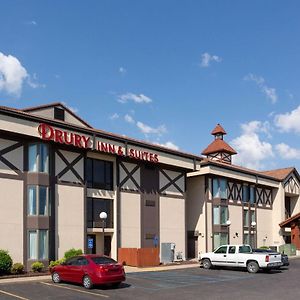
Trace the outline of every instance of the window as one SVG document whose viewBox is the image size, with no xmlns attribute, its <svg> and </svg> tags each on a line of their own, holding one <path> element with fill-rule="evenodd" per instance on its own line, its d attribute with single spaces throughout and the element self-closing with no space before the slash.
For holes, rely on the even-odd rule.
<svg viewBox="0 0 300 300">
<path fill-rule="evenodd" d="M 248 210 L 244 210 L 243 213 L 243 219 L 244 227 L 249 227 L 249 210 L 247 209 Z"/>
<path fill-rule="evenodd" d="M 37 172 L 48 173 L 49 171 L 49 162 L 48 145 L 44 144 L 30 144 L 28 148 L 28 171 L 31 172 Z"/>
<path fill-rule="evenodd" d="M 102 226 L 102 222 L 100 219 L 99 215 L 102 211 L 107 213 L 107 218 L 105 222 L 105 227 L 108 228 L 113 228 L 113 201 L 110 199 L 91 198 L 87 198 L 87 224 L 88 228 L 101 228 Z"/>
<path fill-rule="evenodd" d="M 228 244 L 228 233 L 223 233 L 224 232 L 220 233 L 214 233 L 213 237 L 214 247 L 215 248 L 219 247 L 219 246 Z"/>
<path fill-rule="evenodd" d="M 227 252 L 227 246 L 223 246 L 219 247 L 217 250 L 216 249 L 214 253 L 219 254 L 226 254 Z"/>
<path fill-rule="evenodd" d="M 100 265 L 105 264 L 103 265 L 108 264 L 113 264 L 117 263 L 116 261 L 108 257 L 92 257 L 91 259 L 95 264 Z"/>
<path fill-rule="evenodd" d="M 226 206 L 214 206 L 213 209 L 213 219 L 214 225 L 226 225 L 226 223 L 228 219 L 228 207 Z"/>
<path fill-rule="evenodd" d="M 229 246 L 228 253 L 231 254 L 235 254 L 236 248 L 235 246 Z"/>
<path fill-rule="evenodd" d="M 29 185 L 28 187 L 28 191 L 27 196 L 28 197 L 27 204 L 27 214 L 30 216 L 38 215 L 45 216 L 49 215 L 49 198 L 48 187 L 44 186 L 33 185 Z"/>
<path fill-rule="evenodd" d="M 255 192 L 255 188 L 254 186 L 250 186 L 250 191 L 249 198 L 250 204 L 252 204 L 256 203 Z"/>
<path fill-rule="evenodd" d="M 242 245 L 244 246 L 239 246 L 239 253 L 251 253 L 251 248 L 248 246 Z"/>
<path fill-rule="evenodd" d="M 249 202 L 250 194 L 250 190 L 248 185 L 243 185 L 243 190 L 242 199 L 244 203 L 245 203 Z"/>
<path fill-rule="evenodd" d="M 65 121 L 65 113 L 64 109 L 58 108 L 59 107 L 54 107 L 54 118 L 58 120 Z"/>
<path fill-rule="evenodd" d="M 214 178 L 213 181 L 213 198 L 216 198 L 227 199 L 227 181 L 226 179 L 218 178 Z"/>
<path fill-rule="evenodd" d="M 48 258 L 48 230 L 30 230 L 28 233 L 28 259 L 37 260 L 37 259 L 42 260 L 47 260 Z"/>
<path fill-rule="evenodd" d="M 146 199 L 145 206 L 154 207 L 155 207 L 155 200 L 147 200 Z"/>
<path fill-rule="evenodd" d="M 86 161 L 86 175 L 87 187 L 90 188 L 95 188 L 107 190 L 113 190 L 113 162 L 93 159 L 88 158 Z"/>
</svg>

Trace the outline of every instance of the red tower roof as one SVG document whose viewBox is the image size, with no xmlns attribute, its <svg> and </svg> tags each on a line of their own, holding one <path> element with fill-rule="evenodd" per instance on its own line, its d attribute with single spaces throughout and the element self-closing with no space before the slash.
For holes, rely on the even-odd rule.
<svg viewBox="0 0 300 300">
<path fill-rule="evenodd" d="M 220 124 L 217 124 L 213 131 L 211 133 L 212 135 L 221 134 L 225 135 L 227 134 L 226 132 Z"/>
<path fill-rule="evenodd" d="M 202 151 L 202 155 L 208 155 L 213 153 L 222 152 L 228 153 L 233 155 L 238 153 L 229 145 L 223 140 L 219 139 L 216 139 L 205 149 Z"/>
</svg>

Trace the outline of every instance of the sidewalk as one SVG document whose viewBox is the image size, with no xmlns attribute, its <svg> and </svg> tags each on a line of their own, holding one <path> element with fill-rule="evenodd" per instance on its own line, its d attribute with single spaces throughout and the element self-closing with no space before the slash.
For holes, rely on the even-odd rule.
<svg viewBox="0 0 300 300">
<path fill-rule="evenodd" d="M 132 273 L 145 272 L 163 271 L 170 270 L 181 269 L 190 268 L 194 268 L 199 267 L 199 263 L 198 262 L 195 262 L 191 263 L 180 263 L 172 265 L 163 265 L 155 267 L 149 267 L 141 268 L 128 266 L 124 266 L 126 274 Z M 35 281 L 51 280 L 51 276 L 49 275 L 46 275 L 42 276 L 22 277 L 16 278 L 12 278 L 0 279 L 0 285 L 8 283 L 26 282 Z"/>
</svg>

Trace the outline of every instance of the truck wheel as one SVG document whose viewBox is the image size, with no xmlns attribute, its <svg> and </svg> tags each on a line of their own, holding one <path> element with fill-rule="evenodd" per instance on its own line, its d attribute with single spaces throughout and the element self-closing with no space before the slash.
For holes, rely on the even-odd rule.
<svg viewBox="0 0 300 300">
<path fill-rule="evenodd" d="M 212 265 L 210 260 L 208 259 L 203 259 L 202 264 L 204 269 L 210 269 Z"/>
<path fill-rule="evenodd" d="M 253 261 L 250 261 L 247 265 L 247 271 L 250 273 L 257 273 L 259 269 L 259 264 L 258 266 L 257 262 Z"/>
</svg>

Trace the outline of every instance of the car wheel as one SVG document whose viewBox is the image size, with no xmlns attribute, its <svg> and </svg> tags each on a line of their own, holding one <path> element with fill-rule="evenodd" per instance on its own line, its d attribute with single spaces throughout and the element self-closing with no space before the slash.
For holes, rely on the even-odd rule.
<svg viewBox="0 0 300 300">
<path fill-rule="evenodd" d="M 83 278 L 83 286 L 87 289 L 91 289 L 93 286 L 93 284 L 90 277 L 87 275 L 86 274 Z"/>
<path fill-rule="evenodd" d="M 61 281 L 61 279 L 59 273 L 55 272 L 52 274 L 52 281 L 55 283 L 60 283 Z"/>
<path fill-rule="evenodd" d="M 259 267 L 257 263 L 258 262 L 252 261 L 248 263 L 247 266 L 247 271 L 250 273 L 257 273 L 259 269 Z"/>
<path fill-rule="evenodd" d="M 210 269 L 212 266 L 211 261 L 208 259 L 203 259 L 202 264 L 204 269 Z"/>
</svg>

